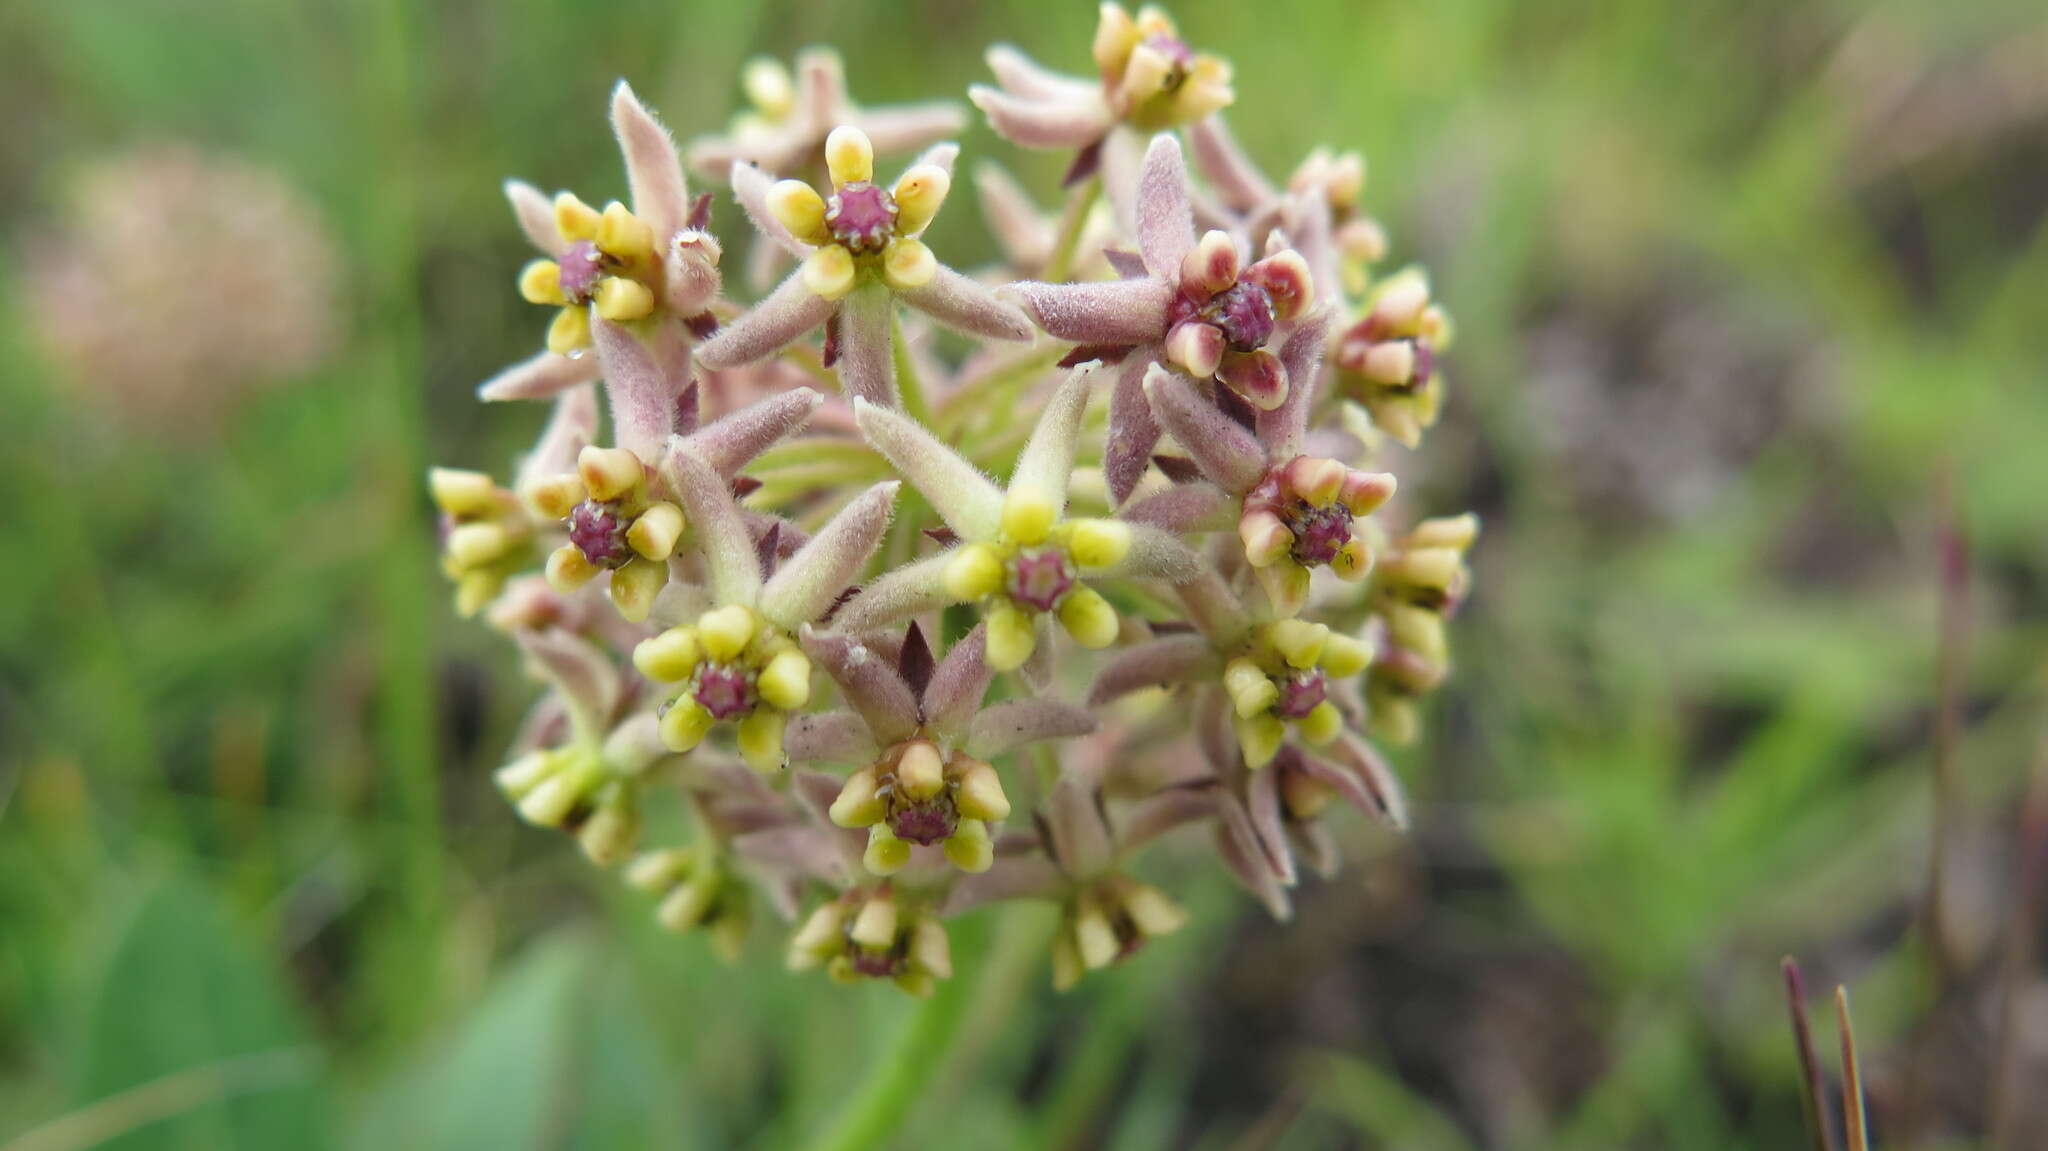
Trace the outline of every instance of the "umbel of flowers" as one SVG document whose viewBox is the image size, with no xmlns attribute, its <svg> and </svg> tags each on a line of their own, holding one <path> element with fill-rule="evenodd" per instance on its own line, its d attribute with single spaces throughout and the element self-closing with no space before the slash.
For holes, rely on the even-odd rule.
<svg viewBox="0 0 2048 1151">
<path fill-rule="evenodd" d="M 1319 149 L 1279 183 L 1254 166 L 1221 119 L 1235 97 L 1228 63 L 1191 47 L 1164 12 L 1105 4 L 1087 78 L 1051 73 L 1004 45 L 988 52 L 996 83 L 969 92 L 996 132 L 1018 146 L 1073 151 L 1065 208 L 1048 218 L 997 168 L 976 168 L 1007 264 L 961 271 L 925 235 L 952 188 L 962 104 L 867 108 L 850 97 L 843 63 L 826 48 L 743 67 L 748 110 L 688 152 L 715 190 L 692 196 L 676 141 L 623 83 L 613 94 L 610 120 L 626 162 L 625 196 L 588 199 L 507 184 L 517 222 L 542 255 L 516 276 L 520 295 L 553 309 L 536 353 L 481 386 L 486 402 L 551 401 L 554 414 L 505 482 L 479 467 L 436 467 L 427 478 L 457 609 L 502 631 L 544 689 L 495 780 L 522 820 L 571 833 L 594 864 L 616 866 L 665 928 L 703 931 L 728 958 L 760 953 L 748 937 L 780 921 L 788 966 L 925 994 L 957 967 L 949 923 L 993 904 L 1043 900 L 1059 908 L 1049 967 L 1060 988 L 1182 929 L 1189 917 L 1168 892 L 1184 867 L 1218 861 L 1280 918 L 1297 883 L 1338 866 L 1336 798 L 1397 829 L 1410 809 L 1380 747 L 1415 740 L 1452 665 L 1451 620 L 1471 595 L 1475 517 L 1414 513 L 1396 498 L 1396 471 L 1446 409 L 1441 370 L 1451 324 L 1420 269 L 1375 274 L 1393 244 L 1366 211 L 1362 159 Z M 642 806 L 656 790 L 680 795 L 687 831 L 643 845 Z M 728 296 L 722 258 L 739 245 L 756 273 L 788 272 L 750 302 Z M 753 235 L 713 235 L 714 200 L 729 189 Z M 919 153 L 884 180 L 876 153 Z"/>
</svg>

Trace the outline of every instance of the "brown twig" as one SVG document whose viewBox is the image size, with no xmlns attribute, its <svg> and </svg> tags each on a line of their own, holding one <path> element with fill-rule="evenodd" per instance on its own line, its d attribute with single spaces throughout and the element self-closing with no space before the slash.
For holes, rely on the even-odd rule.
<svg viewBox="0 0 2048 1151">
<path fill-rule="evenodd" d="M 1803 1101 L 1808 1130 L 1816 1151 L 1831 1151 L 1833 1145 L 1832 1126 L 1825 1103 L 1827 1097 L 1813 1043 L 1802 972 L 1796 960 L 1789 955 L 1781 961 L 1796 1047 L 1802 1072 Z"/>
<path fill-rule="evenodd" d="M 1837 985 L 1835 995 L 1842 1053 L 1845 1144 L 1847 1151 L 1869 1151 L 1864 1099 L 1846 986 Z"/>
</svg>

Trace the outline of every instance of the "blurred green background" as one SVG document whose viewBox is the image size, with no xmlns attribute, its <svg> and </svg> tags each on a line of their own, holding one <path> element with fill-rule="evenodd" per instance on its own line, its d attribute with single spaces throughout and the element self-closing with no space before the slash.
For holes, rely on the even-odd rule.
<svg viewBox="0 0 2048 1151">
<path fill-rule="evenodd" d="M 2038 884 L 2027 896 L 2021 810 L 2041 747 L 2048 593 L 2048 24 L 2038 3 L 1183 3 L 1174 5 L 1188 39 L 1237 63 L 1236 130 L 1271 171 L 1319 143 L 1364 149 L 1396 261 L 1425 260 L 1460 327 L 1447 418 L 1407 473 L 1430 511 L 1481 510 L 1477 595 L 1455 629 L 1460 668 L 1420 747 L 1400 757 L 1419 812 L 1405 840 L 1349 826 L 1351 867 L 1275 926 L 1196 854 L 1162 864 L 1198 924 L 1067 997 L 1051 994 L 1033 915 L 988 921 L 957 1041 L 929 1070 L 896 1145 L 1042 1148 L 1789 1148 L 1804 1144 L 1777 961 L 1800 955 L 1816 990 L 1852 984 L 1880 1146 L 2048 1146 L 2048 1002 Z M 887 1051 L 932 1040 L 900 995 L 783 974 L 767 931 L 738 971 L 655 927 L 647 905 L 505 810 L 487 776 L 531 692 L 496 635 L 454 619 L 434 561 L 425 465 L 500 467 L 536 430 L 539 410 L 474 404 L 472 385 L 538 343 L 543 322 L 511 289 L 525 250 L 497 191 L 507 174 L 600 197 L 623 190 L 603 115 L 611 83 L 626 76 L 684 138 L 724 124 L 745 55 L 839 44 L 857 97 L 875 103 L 963 94 L 996 39 L 1081 72 L 1095 15 L 1084 2 L 791 3 L 84 0 L 1 6 L 0 238 L 13 269 L 0 294 L 0 1148 L 776 1148 L 814 1145 Z M 223 201 L 209 235 L 121 229 L 81 205 L 101 161 L 172 141 L 275 171 L 310 203 L 303 221 Z M 162 392 L 159 368 L 225 332 L 259 362 L 237 322 L 319 270 L 296 232 L 326 229 L 332 281 L 277 386 Z M 76 294 L 45 262 L 102 248 L 172 274 L 108 297 Z M 977 125 L 962 144 L 1024 173 L 1050 202 L 1061 158 L 1020 155 Z M 988 254 L 964 194 L 936 233 L 941 251 Z M 169 194 L 147 167 L 99 184 L 102 199 Z M 50 333 L 111 343 L 86 379 Z"/>
</svg>

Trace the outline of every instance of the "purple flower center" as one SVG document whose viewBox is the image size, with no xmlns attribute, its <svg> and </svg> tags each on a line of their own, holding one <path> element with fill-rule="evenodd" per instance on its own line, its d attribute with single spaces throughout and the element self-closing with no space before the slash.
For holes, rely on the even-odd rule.
<svg viewBox="0 0 2048 1151">
<path fill-rule="evenodd" d="M 904 807 L 892 812 L 890 816 L 891 828 L 899 838 L 920 845 L 928 845 L 950 839 L 957 827 L 957 817 L 950 804 L 942 798 L 927 802 Z"/>
<path fill-rule="evenodd" d="M 744 671 L 725 665 L 710 665 L 700 672 L 693 693 L 694 698 L 714 719 L 723 720 L 751 712 L 755 703 L 753 682 Z"/>
<path fill-rule="evenodd" d="M 834 238 L 856 255 L 879 251 L 893 237 L 899 211 L 892 195 L 882 187 L 867 181 L 858 181 L 839 187 L 827 202 L 826 223 Z"/>
<path fill-rule="evenodd" d="M 1182 75 L 1193 66 L 1195 57 L 1191 48 L 1183 41 L 1175 37 L 1161 34 L 1150 37 L 1143 42 L 1144 46 L 1165 56 L 1174 64 L 1175 72 L 1168 82 L 1169 87 L 1177 84 Z"/>
<path fill-rule="evenodd" d="M 873 978 L 890 978 L 902 973 L 906 964 L 905 957 L 894 950 L 875 952 L 855 945 L 850 948 L 849 955 L 853 969 L 862 976 Z"/>
<path fill-rule="evenodd" d="M 1053 549 L 1021 551 L 1011 562 L 1008 592 L 1012 599 L 1041 612 L 1052 610 L 1076 582 L 1064 553 Z"/>
<path fill-rule="evenodd" d="M 1281 681 L 1280 694 L 1274 710 L 1281 718 L 1293 720 L 1304 717 L 1325 700 L 1327 693 L 1326 677 L 1320 669 L 1312 669 Z"/>
<path fill-rule="evenodd" d="M 562 293 L 573 304 L 587 303 L 604 273 L 604 255 L 593 241 L 579 241 L 568 248 L 559 261 L 559 280 Z"/>
<path fill-rule="evenodd" d="M 1291 553 L 1294 559 L 1305 566 L 1330 563 L 1352 538 L 1351 528 L 1352 514 L 1341 502 L 1324 507 L 1302 504 L 1292 515 L 1289 526 L 1294 538 Z"/>
<path fill-rule="evenodd" d="M 1204 318 L 1219 328 L 1232 348 L 1241 352 L 1249 352 L 1263 347 L 1274 332 L 1275 324 L 1275 309 L 1271 295 L 1265 287 L 1253 282 L 1240 281 L 1213 298 L 1204 310 Z"/>
<path fill-rule="evenodd" d="M 614 503 L 586 500 L 573 508 L 568 518 L 570 542 L 595 566 L 614 569 L 624 565 L 633 555 L 626 541 L 628 525 Z"/>
</svg>

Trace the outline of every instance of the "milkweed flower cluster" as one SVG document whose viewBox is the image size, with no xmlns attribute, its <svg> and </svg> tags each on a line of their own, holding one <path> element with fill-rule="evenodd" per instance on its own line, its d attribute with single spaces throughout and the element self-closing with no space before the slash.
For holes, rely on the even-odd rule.
<svg viewBox="0 0 2048 1151">
<path fill-rule="evenodd" d="M 1233 97 L 1228 64 L 1188 46 L 1164 14 L 1103 6 L 1092 81 L 1050 73 L 1008 46 L 988 53 L 998 85 L 970 93 L 997 133 L 1026 148 L 1076 149 L 1066 210 L 1048 220 L 999 168 L 977 169 L 1006 265 L 964 271 L 923 236 L 952 188 L 961 107 L 861 108 L 829 50 L 745 67 L 749 112 L 685 152 L 623 82 L 610 113 L 625 158 L 627 198 L 604 203 L 507 184 L 516 219 L 542 255 L 516 277 L 523 297 L 553 309 L 534 354 L 482 385 L 482 399 L 552 403 L 541 439 L 504 482 L 483 471 L 442 467 L 429 477 L 457 608 L 507 633 L 545 691 L 496 782 L 524 821 L 570 832 L 589 858 L 648 894 L 664 927 L 704 930 L 723 954 L 739 955 L 764 906 L 785 922 L 788 965 L 925 993 L 954 972 L 947 922 L 992 902 L 1045 899 L 1060 908 L 1050 967 L 1061 988 L 1182 926 L 1187 916 L 1139 857 L 1163 835 L 1206 830 L 1217 860 L 1281 918 L 1302 870 L 1332 871 L 1331 800 L 1404 826 L 1407 802 L 1378 746 L 1415 737 L 1422 703 L 1451 669 L 1446 622 L 1469 595 L 1474 518 L 1407 515 L 1391 467 L 1438 416 L 1450 324 L 1419 269 L 1378 274 L 1389 241 L 1362 209 L 1363 161 L 1319 151 L 1281 184 L 1254 167 L 1221 120 Z M 734 197 L 752 226 L 756 269 L 791 269 L 750 305 L 729 294 L 711 194 L 691 195 L 683 159 Z M 916 152 L 890 183 L 878 179 L 878 154 Z M 1133 766 L 1151 757 L 1190 766 L 1164 779 Z M 649 819 L 657 796 L 683 819 Z"/>
</svg>

